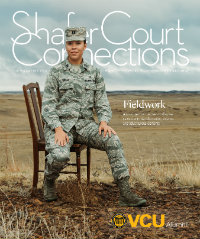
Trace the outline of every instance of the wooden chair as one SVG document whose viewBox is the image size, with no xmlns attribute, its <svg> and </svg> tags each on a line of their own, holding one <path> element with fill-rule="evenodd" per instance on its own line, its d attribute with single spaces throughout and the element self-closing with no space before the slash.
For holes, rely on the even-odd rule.
<svg viewBox="0 0 200 239">
<path fill-rule="evenodd" d="M 23 85 L 23 90 L 29 119 L 32 136 L 33 144 L 33 161 L 34 165 L 33 172 L 33 176 L 32 195 L 34 195 L 37 189 L 38 177 L 38 172 L 44 172 L 44 170 L 40 170 L 39 167 L 39 151 L 45 151 L 45 157 L 48 153 L 45 150 L 45 142 L 44 133 L 43 129 L 44 125 L 41 118 L 41 113 L 42 99 L 38 82 L 34 83 L 30 83 L 27 85 Z M 77 170 L 75 172 L 67 171 L 61 171 L 61 173 L 68 174 L 77 174 L 77 177 L 79 182 L 81 181 L 80 166 L 87 166 L 87 183 L 89 186 L 90 180 L 90 166 L 91 162 L 90 153 L 90 148 L 85 145 L 79 144 L 73 144 L 70 150 L 70 152 L 75 152 L 76 154 L 76 163 L 69 163 L 69 165 L 76 166 Z M 87 149 L 87 163 L 85 164 L 81 164 L 81 160 L 80 156 L 81 152 L 83 149 Z M 31 96 L 31 100 L 29 99 L 29 95 Z M 46 162 L 46 157 L 45 160 Z"/>
</svg>

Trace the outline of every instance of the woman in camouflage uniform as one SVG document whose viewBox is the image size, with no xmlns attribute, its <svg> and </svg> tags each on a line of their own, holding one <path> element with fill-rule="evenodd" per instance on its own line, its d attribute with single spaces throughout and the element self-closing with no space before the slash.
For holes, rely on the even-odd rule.
<svg viewBox="0 0 200 239">
<path fill-rule="evenodd" d="M 126 160 L 123 151 L 123 147 L 116 133 L 108 124 L 112 118 L 112 113 L 105 89 L 104 79 L 98 69 L 84 61 L 82 57 L 83 53 L 86 48 L 86 29 L 83 27 L 66 28 L 66 48 L 68 55 L 67 59 L 55 66 L 51 68 L 45 83 L 44 93 L 42 103 L 42 117 L 45 124 L 44 130 L 45 136 L 47 156 L 46 160 L 44 178 L 44 197 L 46 201 L 52 201 L 57 199 L 55 188 L 55 180 L 58 178 L 60 171 L 66 167 L 70 159 L 70 148 L 74 142 L 88 145 L 89 147 L 105 151 L 107 153 L 113 176 L 120 190 L 120 197 L 119 204 L 122 206 L 140 206 L 145 204 L 146 200 L 139 197 L 130 190 L 129 182 L 129 173 Z M 93 116 L 94 109 L 98 118 L 99 124 L 96 123 Z"/>
</svg>

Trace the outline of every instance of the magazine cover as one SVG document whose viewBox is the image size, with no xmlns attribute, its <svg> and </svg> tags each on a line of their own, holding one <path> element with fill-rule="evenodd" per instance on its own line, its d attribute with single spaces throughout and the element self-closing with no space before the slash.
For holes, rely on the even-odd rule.
<svg viewBox="0 0 200 239">
<path fill-rule="evenodd" d="M 200 58 L 199 45 L 200 29 L 199 0 L 168 1 L 150 0 L 98 1 L 86 0 L 30 1 L 18 0 L 11 2 L 2 0 L 0 4 L 1 8 L 1 41 L 0 72 L 1 76 L 0 93 L 0 147 L 1 151 L 0 164 L 0 238 L 12 239 L 45 238 L 100 238 L 155 239 L 200 238 L 199 220 L 200 216 L 200 123 Z"/>
</svg>

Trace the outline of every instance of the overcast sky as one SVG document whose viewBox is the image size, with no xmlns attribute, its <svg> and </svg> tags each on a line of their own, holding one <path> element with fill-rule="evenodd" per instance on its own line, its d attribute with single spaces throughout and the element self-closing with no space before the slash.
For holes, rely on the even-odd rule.
<svg viewBox="0 0 200 239">
<path fill-rule="evenodd" d="M 100 68 L 105 80 L 107 90 L 200 90 L 200 22 L 200 0 L 170 0 L 166 1 L 154 0 L 126 0 L 120 1 L 112 0 L 108 1 L 82 0 L 73 1 L 63 0 L 54 1 L 48 0 L 16 0 L 12 2 L 1 0 L 0 5 L 1 34 L 0 51 L 0 68 L 1 80 L 0 91 L 15 91 L 22 90 L 22 85 L 31 82 L 39 82 L 42 90 L 48 72 L 52 65 L 57 63 L 66 58 L 62 34 L 67 26 L 85 26 L 87 30 L 87 49 L 84 54 L 84 60 Z M 158 43 L 163 39 L 162 43 L 156 45 L 151 43 L 150 39 L 151 33 L 153 41 Z M 162 49 L 172 49 L 167 51 L 161 56 Z M 42 29 L 41 31 L 36 34 L 36 29 Z M 172 29 L 166 35 L 166 29 Z M 99 56 L 105 56 L 95 58 L 95 54 Z M 178 19 L 180 24 L 178 32 Z M 182 55 L 178 55 L 179 49 Z M 161 57 L 163 61 L 161 66 Z"/>
</svg>

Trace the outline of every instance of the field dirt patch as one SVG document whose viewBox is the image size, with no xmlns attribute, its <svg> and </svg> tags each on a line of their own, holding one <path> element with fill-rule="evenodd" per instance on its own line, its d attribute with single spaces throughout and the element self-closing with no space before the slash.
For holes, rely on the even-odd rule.
<svg viewBox="0 0 200 239">
<path fill-rule="evenodd" d="M 44 201 L 42 188 L 39 188 L 35 197 L 31 197 L 30 192 L 30 187 L 23 185 L 23 182 L 16 182 L 14 186 L 9 187 L 9 181 L 2 181 L 0 193 L 1 207 L 1 213 L 3 212 L 10 215 L 17 214 L 27 211 L 28 217 L 33 217 L 32 221 L 39 225 L 30 238 L 50 238 L 49 232 L 54 226 L 59 234 L 63 234 L 64 230 L 68 232 L 66 238 L 75 238 L 74 233 L 81 232 L 81 236 L 76 238 L 158 238 L 200 238 L 199 218 L 200 218 L 199 202 L 200 188 L 188 187 L 172 187 L 160 186 L 159 192 L 154 192 L 146 189 L 136 183 L 136 193 L 141 196 L 147 199 L 148 203 L 146 207 L 136 208 L 118 207 L 118 190 L 115 184 L 95 183 L 93 181 L 88 189 L 86 183 L 78 184 L 76 180 L 59 180 L 57 183 L 57 191 L 59 197 L 57 201 L 48 203 Z M 161 214 L 165 214 L 165 223 L 164 227 L 158 228 L 152 226 L 145 228 L 138 224 L 136 229 L 131 226 L 128 220 L 126 225 L 122 228 L 115 228 L 111 222 L 112 217 L 117 213 L 121 213 L 125 215 L 131 214 L 133 219 L 138 215 L 147 214 L 151 215 L 156 214 L 158 219 L 157 223 L 158 225 Z M 50 229 L 47 231 L 47 223 Z M 65 223 L 65 228 L 62 228 Z M 0 222 L 2 225 L 2 218 Z M 146 223 L 151 221 L 147 220 Z"/>
</svg>

